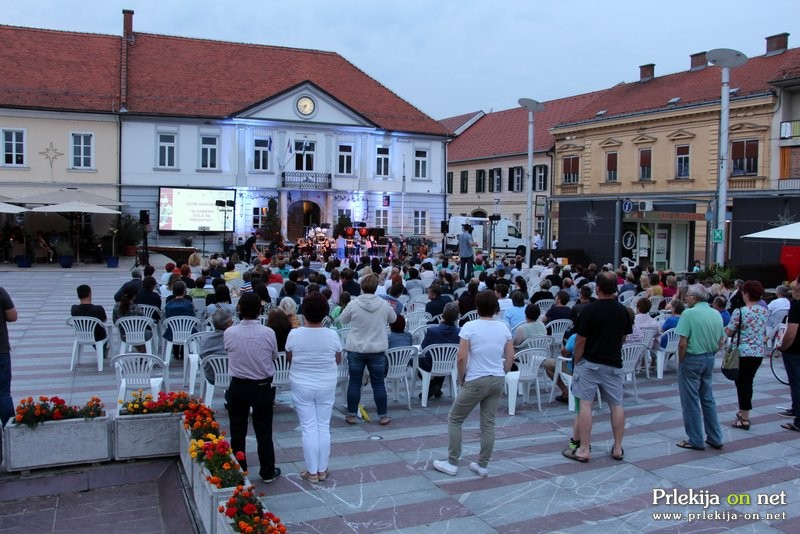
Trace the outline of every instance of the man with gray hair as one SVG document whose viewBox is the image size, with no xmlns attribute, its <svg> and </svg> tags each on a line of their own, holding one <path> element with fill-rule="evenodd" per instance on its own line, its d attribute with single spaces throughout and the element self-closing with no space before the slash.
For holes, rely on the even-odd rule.
<svg viewBox="0 0 800 534">
<path fill-rule="evenodd" d="M 791 303 L 789 299 L 789 288 L 785 285 L 778 285 L 775 290 L 776 298 L 768 304 L 768 310 L 770 313 L 770 326 L 776 326 L 773 322 L 774 318 L 780 318 L 781 321 L 788 313 Z"/>
<path fill-rule="evenodd" d="M 227 354 L 224 345 L 224 331 L 233 324 L 233 315 L 229 308 L 219 308 L 212 314 L 211 321 L 214 327 L 214 331 L 201 337 L 198 343 L 199 355 L 200 359 L 206 356 L 214 354 Z M 207 364 L 203 370 L 206 379 L 211 385 L 215 384 L 215 377 L 213 369 Z"/>
<path fill-rule="evenodd" d="M 687 309 L 682 313 L 676 327 L 676 332 L 680 337 L 678 349 L 678 384 L 685 430 L 688 438 L 678 442 L 676 446 L 687 449 L 704 450 L 706 444 L 715 449 L 722 449 L 722 433 L 718 420 L 715 401 L 712 390 L 713 371 L 716 353 L 722 348 L 725 338 L 722 319 L 719 313 L 710 307 L 707 301 L 707 292 L 701 285 L 695 284 L 688 287 L 686 298 Z M 707 438 L 703 440 L 703 428 Z"/>
<path fill-rule="evenodd" d="M 141 289 L 143 280 L 143 273 L 142 269 L 138 268 L 134 268 L 131 272 L 131 280 L 125 282 L 115 294 L 114 297 L 115 302 L 119 302 L 121 299 L 124 292 L 127 287 L 132 286 L 136 287 L 137 293 Z"/>
<path fill-rule="evenodd" d="M 444 307 L 441 320 L 439 324 L 428 328 L 425 336 L 421 344 L 421 350 L 432 344 L 460 344 L 458 321 L 460 317 L 459 307 L 456 302 L 449 302 Z M 439 399 L 442 395 L 442 387 L 445 377 L 432 377 L 428 395 L 429 398 L 434 397 Z M 424 370 L 429 372 L 432 367 L 432 359 L 429 355 L 419 360 L 419 367 Z"/>
</svg>

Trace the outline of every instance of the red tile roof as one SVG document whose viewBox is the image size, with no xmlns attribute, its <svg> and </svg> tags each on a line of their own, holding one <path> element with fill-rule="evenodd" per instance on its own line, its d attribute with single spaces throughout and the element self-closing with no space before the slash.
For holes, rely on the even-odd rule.
<svg viewBox="0 0 800 534">
<path fill-rule="evenodd" d="M 454 162 L 527 153 L 528 111 L 521 107 L 503 111 L 488 113 L 451 142 L 448 148 L 448 163 Z M 603 95 L 606 91 L 598 91 L 544 102 L 544 109 L 534 114 L 534 150 L 538 152 L 552 149 L 555 140 L 548 130 L 555 124 L 579 113 Z"/>
<path fill-rule="evenodd" d="M 319 51 L 134 33 L 128 64 L 128 113 L 135 114 L 197 117 L 228 117 L 257 103 L 270 99 L 306 81 L 311 82 L 380 128 L 388 130 L 440 135 L 449 133 L 443 126 L 395 94 L 336 53 Z M 119 98 L 119 70 L 121 37 L 0 26 L 0 102 L 0 106 L 91 111 L 117 111 Z"/>
<path fill-rule="evenodd" d="M 571 117 L 565 117 L 559 120 L 559 125 L 577 123 L 594 120 L 604 120 L 617 116 L 698 104 L 719 101 L 721 88 L 721 73 L 718 67 L 709 67 L 696 71 L 686 71 L 657 77 L 645 82 L 622 83 L 607 90 L 600 98 Z M 761 56 L 750 58 L 745 65 L 730 70 L 730 89 L 739 88 L 738 92 L 731 96 L 732 101 L 744 97 L 767 93 L 775 89 L 768 82 L 797 72 L 800 64 L 800 48 L 794 48 L 780 54 L 769 56 Z M 678 96 L 681 100 L 676 104 L 671 106 L 667 104 L 669 100 Z M 596 118 L 596 113 L 606 109 L 605 115 L 601 118 Z"/>
<path fill-rule="evenodd" d="M 460 115 L 439 120 L 439 121 L 450 133 L 455 132 L 458 128 L 462 126 L 477 115 L 483 112 L 480 111 L 473 112 L 467 113 Z"/>
</svg>

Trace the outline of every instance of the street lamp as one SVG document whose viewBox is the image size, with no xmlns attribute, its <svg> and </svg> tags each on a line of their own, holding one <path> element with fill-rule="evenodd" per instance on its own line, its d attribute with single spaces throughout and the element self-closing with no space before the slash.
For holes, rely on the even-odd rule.
<svg viewBox="0 0 800 534">
<path fill-rule="evenodd" d="M 518 101 L 519 105 L 528 111 L 528 139 L 527 182 L 526 186 L 527 192 L 526 213 L 527 221 L 525 237 L 526 241 L 527 261 L 531 267 L 533 256 L 531 252 L 533 235 L 532 228 L 533 211 L 532 204 L 533 182 L 533 163 L 534 141 L 534 112 L 541 111 L 544 106 L 539 102 L 535 100 L 527 98 L 520 98 Z"/>
<path fill-rule="evenodd" d="M 715 261 L 721 267 L 725 262 L 725 229 L 726 223 L 725 218 L 727 210 L 727 191 L 729 149 L 728 144 L 729 117 L 730 111 L 729 107 L 730 93 L 729 85 L 730 79 L 730 69 L 744 65 L 748 58 L 741 52 L 735 50 L 722 48 L 709 51 L 706 55 L 707 60 L 713 65 L 721 67 L 721 100 L 719 145 L 718 152 L 719 162 L 717 182 L 718 192 L 716 215 L 716 227 L 715 234 L 712 239 L 715 250 Z"/>
</svg>

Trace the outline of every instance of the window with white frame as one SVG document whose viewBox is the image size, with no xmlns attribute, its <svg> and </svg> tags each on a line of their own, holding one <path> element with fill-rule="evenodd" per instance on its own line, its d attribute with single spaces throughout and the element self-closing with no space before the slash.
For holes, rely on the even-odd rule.
<svg viewBox="0 0 800 534">
<path fill-rule="evenodd" d="M 579 181 L 579 174 L 580 156 L 566 156 L 562 158 L 563 176 L 563 184 L 577 184 Z"/>
<path fill-rule="evenodd" d="M 423 210 L 414 210 L 413 227 L 413 233 L 417 235 L 427 235 L 427 211 Z"/>
<path fill-rule="evenodd" d="M 618 178 L 618 156 L 617 152 L 606 152 L 606 182 L 617 182 Z"/>
<path fill-rule="evenodd" d="M 200 169 L 206 169 L 210 170 L 219 168 L 218 159 L 218 153 L 219 137 L 211 135 L 201 135 L 200 142 L 201 142 L 200 153 Z"/>
<path fill-rule="evenodd" d="M 540 235 L 544 236 L 545 234 L 545 223 L 544 216 L 536 216 L 535 223 L 535 231 L 539 233 Z"/>
<path fill-rule="evenodd" d="M 375 227 L 380 228 L 387 230 L 389 225 L 389 210 L 385 209 L 375 209 Z"/>
<path fill-rule="evenodd" d="M 338 158 L 337 172 L 340 174 L 345 174 L 349 175 L 353 173 L 353 144 L 338 144 Z"/>
<path fill-rule="evenodd" d="M 297 140 L 294 142 L 295 148 L 295 170 L 300 171 L 314 171 L 314 161 L 316 142 L 305 140 Z"/>
<path fill-rule="evenodd" d="M 453 180 L 454 182 L 453 172 L 448 172 L 446 175 L 446 190 L 447 194 L 453 194 Z"/>
<path fill-rule="evenodd" d="M 268 211 L 268 207 L 265 206 L 261 207 L 252 207 L 252 227 L 258 229 L 266 223 Z"/>
<path fill-rule="evenodd" d="M 489 187 L 489 192 L 502 192 L 502 175 L 501 168 L 494 168 L 490 170 Z"/>
<path fill-rule="evenodd" d="M 254 138 L 253 155 L 253 171 L 269 171 L 269 157 L 271 150 L 272 141 L 270 137 L 258 138 Z"/>
<path fill-rule="evenodd" d="M 389 161 L 390 154 L 389 147 L 378 146 L 376 149 L 376 176 L 387 177 L 389 176 L 390 160 Z"/>
<path fill-rule="evenodd" d="M 352 210 L 350 209 L 345 209 L 339 208 L 337 211 L 337 221 L 343 217 L 347 217 L 352 223 Z"/>
<path fill-rule="evenodd" d="M 428 150 L 415 150 L 414 169 L 414 179 L 427 179 L 428 177 L 427 169 L 428 161 Z"/>
<path fill-rule="evenodd" d="M 21 166 L 25 165 L 25 134 L 24 130 L 2 130 L 3 146 L 3 165 L 10 166 Z"/>
<path fill-rule="evenodd" d="M 71 133 L 71 140 L 72 168 L 77 169 L 91 169 L 94 167 L 93 152 L 93 134 L 89 133 Z"/>
<path fill-rule="evenodd" d="M 548 167 L 545 165 L 535 165 L 534 168 L 534 173 L 535 191 L 548 191 Z"/>
<path fill-rule="evenodd" d="M 521 228 L 521 214 L 519 213 L 516 213 L 512 214 L 512 221 L 514 225 L 518 228 Z"/>
<path fill-rule="evenodd" d="M 678 145 L 676 148 L 676 178 L 688 178 L 690 175 L 690 158 L 689 145 Z"/>
<path fill-rule="evenodd" d="M 460 193 L 463 194 L 467 194 L 468 192 L 468 171 L 461 171 L 460 174 Z"/>
<path fill-rule="evenodd" d="M 157 158 L 158 158 L 157 167 L 162 168 L 176 168 L 177 135 L 175 133 L 165 132 L 157 132 L 158 153 Z"/>
<path fill-rule="evenodd" d="M 648 181 L 652 179 L 652 149 L 648 148 L 644 148 L 639 150 L 639 180 Z"/>
<path fill-rule="evenodd" d="M 523 167 L 513 167 L 509 169 L 509 191 L 515 192 L 519 192 L 523 191 Z"/>
</svg>

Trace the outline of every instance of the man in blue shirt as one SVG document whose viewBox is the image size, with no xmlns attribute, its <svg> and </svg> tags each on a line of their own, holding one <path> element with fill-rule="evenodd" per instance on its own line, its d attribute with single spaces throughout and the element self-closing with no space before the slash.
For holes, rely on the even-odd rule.
<svg viewBox="0 0 800 534">
<path fill-rule="evenodd" d="M 462 232 L 459 236 L 458 241 L 458 251 L 460 259 L 460 266 L 459 275 L 462 280 L 468 281 L 472 278 L 473 272 L 474 253 L 472 248 L 475 244 L 471 233 L 473 229 L 469 224 L 462 225 Z"/>
<path fill-rule="evenodd" d="M 186 286 L 184 282 L 178 281 L 173 284 L 173 299 L 166 303 L 164 310 L 164 318 L 179 316 L 188 316 L 195 317 L 195 312 L 192 302 L 186 298 Z M 177 359 L 182 359 L 183 355 L 183 347 L 179 346 L 173 346 L 173 354 Z M 169 327 L 164 333 L 164 338 L 170 342 L 173 338 L 173 333 Z"/>
</svg>

